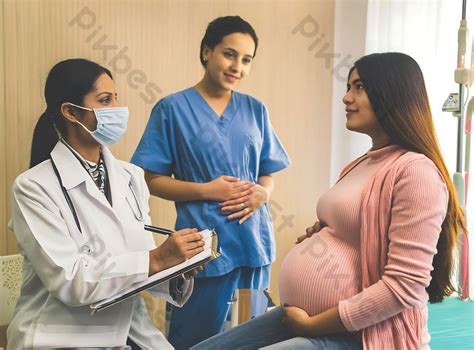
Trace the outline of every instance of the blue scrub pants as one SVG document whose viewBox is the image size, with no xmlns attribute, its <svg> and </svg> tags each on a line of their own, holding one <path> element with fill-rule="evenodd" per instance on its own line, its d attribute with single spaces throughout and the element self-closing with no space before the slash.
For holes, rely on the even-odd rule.
<svg viewBox="0 0 474 350">
<path fill-rule="evenodd" d="M 193 291 L 191 297 L 181 308 L 168 304 L 171 308 L 171 313 L 168 340 L 176 350 L 188 349 L 192 346 L 223 331 L 225 322 L 229 313 L 231 305 L 229 303 L 233 296 L 234 291 L 239 288 L 248 288 L 260 284 L 252 280 L 252 276 L 255 276 L 255 270 L 265 269 L 265 273 L 256 273 L 256 275 L 264 275 L 263 279 L 267 285 L 259 286 L 263 289 L 268 287 L 268 276 L 270 271 L 269 266 L 255 269 L 243 267 L 234 270 L 224 275 L 215 277 L 195 278 Z"/>
<path fill-rule="evenodd" d="M 217 335 L 193 347 L 192 350 L 221 350 L 225 349 L 240 350 L 251 350 L 255 349 L 270 350 L 334 350 L 363 350 L 361 339 L 351 333 L 344 333 L 314 338 L 306 337 L 295 337 L 286 325 L 283 324 L 283 308 L 279 307 L 275 309 L 229 330 L 223 333 Z"/>
</svg>

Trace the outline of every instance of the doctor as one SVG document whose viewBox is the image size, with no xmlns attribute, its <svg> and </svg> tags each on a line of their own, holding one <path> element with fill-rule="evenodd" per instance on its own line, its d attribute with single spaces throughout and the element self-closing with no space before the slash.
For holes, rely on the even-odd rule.
<svg viewBox="0 0 474 350">
<path fill-rule="evenodd" d="M 20 253 L 24 256 L 22 291 L 13 319 L 7 331 L 9 349 L 27 349 L 61 347 L 107 347 L 122 346 L 127 343 L 139 348 L 172 348 L 163 336 L 149 321 L 142 297 L 131 298 L 90 317 L 89 305 L 110 296 L 155 273 L 188 259 L 203 250 L 204 241 L 196 229 L 185 229 L 175 232 L 160 247 L 155 247 L 153 237 L 142 228 L 149 221 L 148 192 L 142 170 L 131 164 L 115 159 L 107 147 L 121 138 L 127 128 L 128 112 L 127 107 L 117 107 L 117 97 L 111 73 L 97 64 L 83 59 L 70 59 L 56 64 L 48 75 L 45 88 L 46 110 L 38 121 L 34 133 L 30 169 L 15 179 L 12 192 L 12 217 L 10 228 L 15 232 Z M 177 306 L 182 306 L 191 294 L 193 281 L 178 278 L 151 291 Z"/>
</svg>

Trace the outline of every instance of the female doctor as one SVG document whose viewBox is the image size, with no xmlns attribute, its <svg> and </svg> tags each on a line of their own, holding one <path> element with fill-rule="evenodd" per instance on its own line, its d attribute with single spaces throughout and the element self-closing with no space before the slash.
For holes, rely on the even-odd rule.
<svg viewBox="0 0 474 350">
<path fill-rule="evenodd" d="M 183 261 L 202 251 L 204 243 L 196 229 L 185 229 L 175 232 L 160 247 L 155 247 L 153 237 L 144 230 L 144 224 L 149 222 L 148 193 L 142 170 L 131 164 L 115 159 L 107 147 L 122 137 L 127 128 L 128 112 L 127 107 L 117 107 L 117 96 L 110 71 L 92 62 L 81 59 L 69 59 L 56 64 L 50 72 L 46 81 L 45 92 L 47 107 L 36 126 L 33 139 L 30 169 L 19 176 L 14 183 L 12 193 L 12 217 L 10 228 L 15 232 L 20 252 L 24 257 L 22 293 L 7 332 L 9 349 L 21 349 L 65 347 L 120 347 L 127 343 L 143 348 L 172 348 L 159 331 L 149 322 L 142 298 L 131 298 L 91 316 L 89 305 L 111 296 L 153 274 Z M 193 281 L 179 278 L 155 288 L 151 291 L 179 307 L 190 297 Z"/>
</svg>

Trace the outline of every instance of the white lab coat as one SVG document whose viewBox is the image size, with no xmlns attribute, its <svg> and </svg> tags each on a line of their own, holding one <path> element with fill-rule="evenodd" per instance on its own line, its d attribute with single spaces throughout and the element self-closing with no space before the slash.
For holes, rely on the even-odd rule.
<svg viewBox="0 0 474 350">
<path fill-rule="evenodd" d="M 24 257 L 23 280 L 21 295 L 7 333 L 9 349 L 30 349 L 60 347 L 101 347 L 125 345 L 128 335 L 144 348 L 160 349 L 172 347 L 148 319 L 142 298 L 137 297 L 129 299 L 91 316 L 89 305 L 112 295 L 133 284 L 147 279 L 149 266 L 149 251 L 155 247 L 151 233 L 144 231 L 143 224 L 149 220 L 148 191 L 141 169 L 131 164 L 115 159 L 108 149 L 104 147 L 103 152 L 111 189 L 112 207 L 72 152 L 62 142 L 58 142 L 51 155 L 74 206 L 83 232 L 78 229 L 49 159 L 17 177 L 12 189 L 12 217 L 10 228 L 15 232 L 20 252 Z M 163 284 L 151 291 L 176 305 L 182 305 L 190 296 L 192 289 L 192 281 L 186 281 L 181 300 L 172 300 L 169 294 L 169 283 Z"/>
</svg>

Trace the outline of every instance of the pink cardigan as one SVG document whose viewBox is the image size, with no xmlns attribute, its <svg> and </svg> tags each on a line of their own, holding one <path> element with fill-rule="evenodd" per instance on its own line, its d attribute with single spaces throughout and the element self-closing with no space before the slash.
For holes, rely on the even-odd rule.
<svg viewBox="0 0 474 350">
<path fill-rule="evenodd" d="M 362 194 L 360 243 L 362 287 L 364 291 L 354 297 L 339 303 L 339 311 L 343 322 L 349 331 L 356 331 L 361 324 L 367 323 L 362 330 L 363 346 L 365 350 L 406 350 L 421 349 L 423 324 L 426 319 L 421 308 L 426 305 L 427 297 L 425 290 L 431 281 L 429 263 L 436 252 L 436 245 L 447 208 L 448 194 L 441 176 L 432 162 L 424 155 L 400 149 L 396 149 L 381 169 L 377 170 L 370 179 Z M 420 257 L 409 256 L 403 258 L 411 260 L 404 270 L 393 271 L 399 267 L 396 260 L 399 256 L 391 255 L 390 246 L 392 239 L 397 239 L 398 250 L 403 244 L 403 237 L 394 237 L 391 226 L 393 206 L 398 192 L 404 190 L 402 178 L 406 168 L 416 162 L 424 189 L 423 191 L 432 202 L 427 204 L 427 209 L 421 208 L 405 220 L 418 222 L 422 230 L 415 232 L 416 238 L 411 240 L 407 245 L 419 244 Z M 387 310 L 383 310 L 383 304 L 375 302 L 376 294 L 371 294 L 376 283 L 385 283 L 401 303 L 402 311 L 386 319 Z M 340 178 L 343 177 L 365 157 L 365 155 L 349 164 L 342 172 Z M 403 275 L 403 282 L 398 281 L 399 275 Z M 367 297 L 363 301 L 365 292 Z"/>
</svg>

